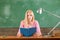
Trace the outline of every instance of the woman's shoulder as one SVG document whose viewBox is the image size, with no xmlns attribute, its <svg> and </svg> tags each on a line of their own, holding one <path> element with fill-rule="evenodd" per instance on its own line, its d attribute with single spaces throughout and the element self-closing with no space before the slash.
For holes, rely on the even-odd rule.
<svg viewBox="0 0 60 40">
<path fill-rule="evenodd" d="M 24 20 L 23 20 L 19 23 L 24 23 Z"/>
<path fill-rule="evenodd" d="M 36 20 L 33 22 L 38 23 L 38 21 Z"/>
<path fill-rule="evenodd" d="M 34 22 L 38 22 L 36 19 Z"/>
</svg>

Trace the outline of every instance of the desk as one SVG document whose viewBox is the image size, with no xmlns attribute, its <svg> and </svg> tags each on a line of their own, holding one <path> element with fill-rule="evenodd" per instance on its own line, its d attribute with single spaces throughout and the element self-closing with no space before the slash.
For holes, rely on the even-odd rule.
<svg viewBox="0 0 60 40">
<path fill-rule="evenodd" d="M 29 37 L 23 37 L 19 38 L 15 36 L 0 36 L 0 40 L 59 40 L 60 38 L 60 37 L 41 37 L 37 38 Z"/>
</svg>

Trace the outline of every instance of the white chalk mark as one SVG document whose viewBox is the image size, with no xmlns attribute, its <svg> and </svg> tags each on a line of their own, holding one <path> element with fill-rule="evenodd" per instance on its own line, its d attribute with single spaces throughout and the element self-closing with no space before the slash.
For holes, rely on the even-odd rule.
<svg viewBox="0 0 60 40">
<path fill-rule="evenodd" d="M 37 13 L 42 14 L 42 8 L 41 8 L 37 10 Z"/>
<path fill-rule="evenodd" d="M 4 10 L 5 18 L 9 18 L 10 12 L 10 5 L 5 5 Z"/>
<path fill-rule="evenodd" d="M 49 14 L 54 16 L 58 18 L 60 18 L 60 16 L 52 13 L 44 9 L 42 10 L 46 12 Z M 59 24 L 60 26 L 60 22 L 58 22 L 52 29 L 49 33 L 48 31 L 48 36 Z M 37 12 L 40 14 L 40 11 Z M 40 8 L 39 10 L 41 10 Z"/>
<path fill-rule="evenodd" d="M 44 9 L 42 10 L 45 11 L 50 14 L 58 18 L 60 18 L 60 16 L 52 13 Z"/>
<path fill-rule="evenodd" d="M 47 12 L 47 14 L 49 14 L 55 16 L 55 17 L 60 18 L 60 16 L 56 14 L 51 13 L 51 12 L 41 8 L 37 10 L 37 13 L 42 14 L 43 11 Z M 42 11 L 42 10 L 44 10 Z"/>
<path fill-rule="evenodd" d="M 59 24 L 60 26 L 60 22 L 58 22 L 52 29 L 49 33 L 48 31 L 48 36 Z"/>
</svg>

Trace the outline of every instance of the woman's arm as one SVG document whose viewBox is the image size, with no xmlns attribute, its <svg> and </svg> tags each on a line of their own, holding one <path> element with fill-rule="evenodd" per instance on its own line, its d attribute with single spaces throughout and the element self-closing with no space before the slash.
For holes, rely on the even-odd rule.
<svg viewBox="0 0 60 40">
<path fill-rule="evenodd" d="M 35 26 L 36 24 L 36 34 L 35 32 L 34 36 L 39 36 L 37 37 L 42 36 L 42 34 L 40 28 L 38 21 L 37 20 Z"/>
<path fill-rule="evenodd" d="M 19 28 L 17 35 L 17 37 L 21 37 L 23 35 L 20 33 L 20 29 Z"/>
<path fill-rule="evenodd" d="M 23 22 L 21 22 L 20 25 L 17 35 L 17 37 L 21 37 L 22 35 L 20 31 L 20 28 L 23 27 Z"/>
</svg>

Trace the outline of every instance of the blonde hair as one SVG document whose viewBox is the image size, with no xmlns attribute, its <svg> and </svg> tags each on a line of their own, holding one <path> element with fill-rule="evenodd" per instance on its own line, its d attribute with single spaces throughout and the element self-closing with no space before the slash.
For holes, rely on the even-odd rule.
<svg viewBox="0 0 60 40">
<path fill-rule="evenodd" d="M 27 19 L 28 15 L 27 17 L 28 12 L 31 12 L 32 18 L 32 22 L 34 22 L 34 17 L 35 19 L 34 14 L 32 10 L 27 10 L 25 14 L 25 19 L 24 20 L 25 24 L 28 24 L 28 17 Z"/>
</svg>

